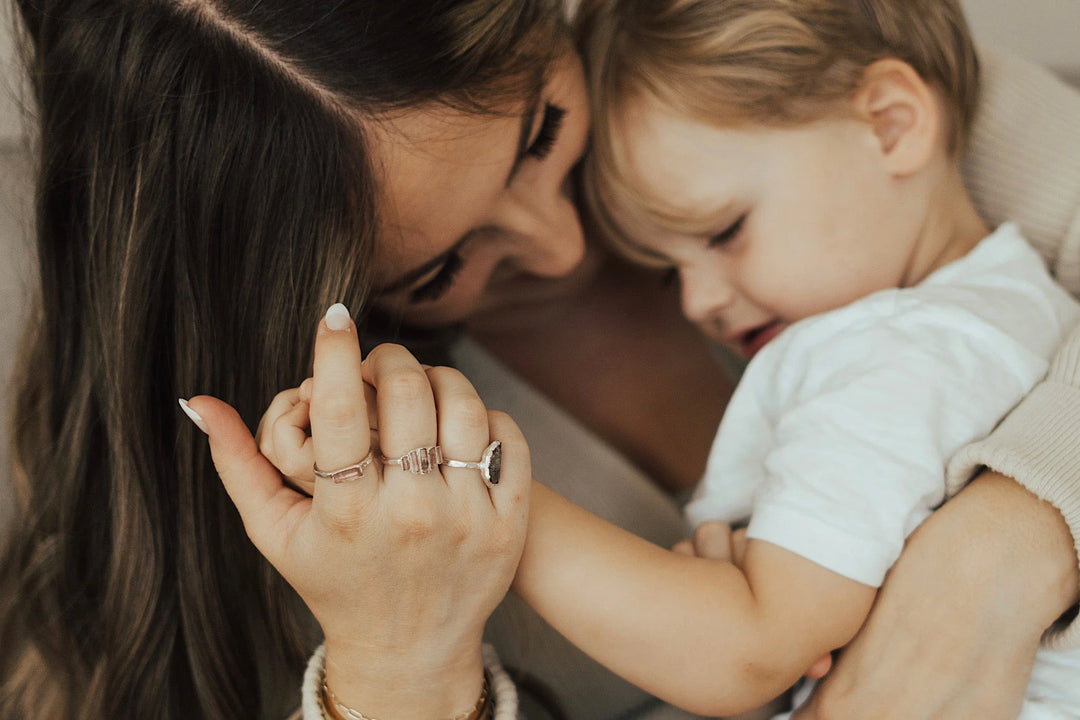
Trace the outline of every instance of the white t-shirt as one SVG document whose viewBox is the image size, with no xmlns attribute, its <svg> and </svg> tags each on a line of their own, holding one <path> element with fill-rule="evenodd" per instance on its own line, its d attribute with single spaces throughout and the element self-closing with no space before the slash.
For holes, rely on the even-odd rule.
<svg viewBox="0 0 1080 720">
<path fill-rule="evenodd" d="M 693 527 L 710 518 L 735 523 L 749 518 L 748 537 L 770 541 L 852 580 L 877 587 L 900 554 L 906 537 L 945 499 L 945 468 L 950 457 L 964 445 L 986 436 L 1006 413 L 1027 394 L 1047 370 L 1049 360 L 1069 329 L 1080 320 L 1080 304 L 1052 280 L 1037 253 L 1025 242 L 1014 225 L 1006 223 L 963 257 L 937 270 L 915 287 L 880 291 L 841 308 L 794 323 L 763 348 L 749 364 L 729 404 L 710 453 L 705 475 L 685 511 Z M 1080 689 L 1080 674 L 1071 674 L 1073 683 Z"/>
</svg>

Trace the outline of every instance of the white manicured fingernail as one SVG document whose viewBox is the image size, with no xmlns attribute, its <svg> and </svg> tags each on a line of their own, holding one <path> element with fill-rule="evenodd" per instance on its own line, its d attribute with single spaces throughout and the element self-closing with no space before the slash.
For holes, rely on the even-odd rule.
<svg viewBox="0 0 1080 720">
<path fill-rule="evenodd" d="M 208 435 L 208 431 L 204 421 L 198 413 L 191 408 L 185 399 L 179 397 L 178 401 L 180 406 L 184 412 L 201 431 Z"/>
<path fill-rule="evenodd" d="M 340 303 L 336 303 L 327 310 L 325 317 L 327 327 L 331 330 L 336 331 L 340 331 L 348 329 L 351 321 L 350 313 L 344 304 Z"/>
</svg>

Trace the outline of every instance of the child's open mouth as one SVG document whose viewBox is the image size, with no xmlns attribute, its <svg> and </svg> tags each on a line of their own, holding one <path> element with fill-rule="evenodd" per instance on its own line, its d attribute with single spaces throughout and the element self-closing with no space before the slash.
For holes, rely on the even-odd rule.
<svg viewBox="0 0 1080 720">
<path fill-rule="evenodd" d="M 782 331 L 787 325 L 779 320 L 775 320 L 748 330 L 739 337 L 739 344 L 743 355 L 748 359 L 752 358 L 755 354 Z"/>
</svg>

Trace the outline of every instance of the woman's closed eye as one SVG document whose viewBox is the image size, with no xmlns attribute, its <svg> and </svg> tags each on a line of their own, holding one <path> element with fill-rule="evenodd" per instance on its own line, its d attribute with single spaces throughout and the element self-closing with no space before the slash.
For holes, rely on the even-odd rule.
<svg viewBox="0 0 1080 720">
<path fill-rule="evenodd" d="M 707 242 L 707 247 L 712 248 L 718 247 L 728 243 L 735 239 L 739 234 L 743 226 L 747 216 L 744 214 L 726 228 L 720 232 L 710 236 Z"/>
<path fill-rule="evenodd" d="M 547 102 L 539 131 L 536 137 L 526 150 L 527 155 L 543 161 L 549 155 L 557 140 L 567 111 L 559 106 Z"/>
<path fill-rule="evenodd" d="M 435 302 L 443 297 L 451 288 L 464 263 L 460 253 L 456 250 L 447 255 L 443 263 L 431 278 L 409 292 L 409 302 L 415 304 Z"/>
</svg>

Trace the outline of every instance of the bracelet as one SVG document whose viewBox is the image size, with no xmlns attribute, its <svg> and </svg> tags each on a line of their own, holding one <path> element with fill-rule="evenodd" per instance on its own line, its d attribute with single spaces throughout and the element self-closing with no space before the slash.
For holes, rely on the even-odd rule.
<svg viewBox="0 0 1080 720">
<path fill-rule="evenodd" d="M 376 720 L 340 702 L 327 683 L 324 669 L 321 680 L 322 693 L 319 699 L 324 715 L 334 719 L 341 718 L 345 720 Z M 484 679 L 480 695 L 473 707 L 446 720 L 491 720 L 492 710 L 491 675 L 485 667 L 484 674 Z"/>
</svg>

